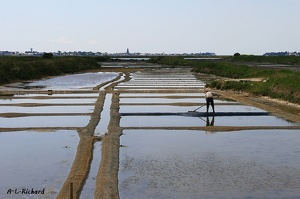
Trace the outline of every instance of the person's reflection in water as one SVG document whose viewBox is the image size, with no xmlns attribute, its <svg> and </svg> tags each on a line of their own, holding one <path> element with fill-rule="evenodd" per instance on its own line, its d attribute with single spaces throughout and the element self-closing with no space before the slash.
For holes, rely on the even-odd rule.
<svg viewBox="0 0 300 199">
<path fill-rule="evenodd" d="M 214 126 L 214 115 L 212 118 L 211 123 L 209 118 L 207 115 L 206 122 L 206 126 Z"/>
</svg>

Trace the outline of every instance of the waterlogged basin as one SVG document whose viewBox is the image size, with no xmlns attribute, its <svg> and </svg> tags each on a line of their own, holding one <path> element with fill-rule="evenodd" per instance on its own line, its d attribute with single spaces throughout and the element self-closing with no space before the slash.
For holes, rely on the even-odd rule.
<svg viewBox="0 0 300 199">
<path fill-rule="evenodd" d="M 198 108 L 200 109 L 196 110 L 198 112 L 206 112 L 206 105 L 202 106 L 204 107 L 199 108 L 201 106 L 175 106 L 165 105 L 155 106 L 145 106 L 147 105 L 141 106 L 135 106 L 133 105 L 125 106 L 124 105 L 120 107 L 120 113 L 151 113 L 160 112 L 165 113 L 163 112 L 170 113 L 183 112 L 187 112 L 192 111 Z M 265 112 L 264 110 L 257 108 L 249 106 L 235 105 L 228 106 L 222 105 L 217 105 L 219 106 L 215 106 L 216 111 L 229 112 Z M 211 110 L 211 107 L 208 109 Z"/>
<path fill-rule="evenodd" d="M 120 104 L 124 103 L 125 104 L 132 104 L 149 103 L 163 103 L 167 104 L 176 103 L 206 103 L 204 98 L 188 98 L 178 99 L 160 98 L 120 98 Z M 232 101 L 214 100 L 214 103 L 229 103 L 227 104 L 233 103 L 237 103 Z"/>
<path fill-rule="evenodd" d="M 169 112 L 167 113 L 175 112 L 173 113 L 180 112 L 188 112 L 188 111 L 196 109 L 197 107 L 192 106 L 188 107 L 184 106 L 169 106 L 171 105 L 149 106 L 144 105 L 142 106 L 137 106 L 132 105 L 128 106 L 121 106 L 120 109 L 120 113 L 146 113 L 165 112 Z"/>
<path fill-rule="evenodd" d="M 94 106 L 84 106 L 79 105 L 75 106 L 44 106 L 32 107 L 28 107 L 8 106 L 0 106 L 0 113 L 38 113 L 36 114 L 50 113 L 92 113 L 94 109 Z"/>
<path fill-rule="evenodd" d="M 89 73 L 77 74 L 61 76 L 33 82 L 28 84 L 25 84 L 24 87 L 32 87 L 36 89 L 36 87 L 43 87 L 43 89 L 53 89 L 57 90 L 66 89 L 89 89 L 100 84 L 115 78 L 118 76 L 118 73 L 104 72 L 100 72 L 96 73 Z"/>
<path fill-rule="evenodd" d="M 213 117 L 200 117 L 178 116 L 122 116 L 120 126 L 125 127 L 178 127 L 201 126 L 207 126 L 207 120 L 213 120 Z M 213 126 L 293 126 L 299 124 L 291 123 L 283 119 L 271 116 L 235 116 L 227 117 L 214 117 Z"/>
<path fill-rule="evenodd" d="M 120 98 L 120 103 L 182 103 L 186 102 L 191 103 L 200 103 L 200 102 L 204 103 L 205 100 L 200 98 L 187 98 L 179 99 L 161 98 Z"/>
<path fill-rule="evenodd" d="M 170 93 L 172 94 L 166 93 L 161 94 L 163 93 L 121 93 L 120 95 L 121 99 L 123 96 L 124 98 L 129 97 L 155 97 L 153 96 L 158 97 L 162 97 L 162 98 L 164 97 L 177 96 L 181 97 L 192 96 L 194 97 L 195 96 L 203 97 L 205 95 L 202 93 L 175 93 L 177 94 Z"/>
<path fill-rule="evenodd" d="M 120 198 L 231 198 L 297 198 L 300 194 L 300 162 L 299 158 L 300 152 L 300 147 L 299 131 L 295 130 L 286 131 L 280 130 L 247 131 L 211 134 L 199 131 L 125 130 L 120 142 L 123 146 L 120 151 L 119 188 Z"/>
<path fill-rule="evenodd" d="M 36 128 L 43 127 L 83 127 L 87 125 L 90 119 L 90 116 L 31 116 L 27 117 L 9 118 L 1 118 L 0 116 L 0 122 L 1 128 L 25 128 L 32 127 Z"/>
<path fill-rule="evenodd" d="M 0 104 L 12 104 L 29 103 L 47 104 L 77 104 L 96 103 L 94 102 L 98 99 L 94 98 L 83 98 L 73 99 L 75 98 L 67 99 L 29 99 L 31 98 L 26 99 L 22 98 L 23 99 L 14 98 L 13 99 L 7 100 L 0 100 Z"/>
<path fill-rule="evenodd" d="M 100 120 L 97 126 L 96 127 L 94 134 L 98 136 L 103 135 L 106 133 L 107 133 L 108 126 L 110 121 L 110 109 L 112 97 L 112 94 L 106 94 L 105 100 L 104 102 L 103 109 L 100 116 Z"/>
<path fill-rule="evenodd" d="M 69 172 L 69 170 L 74 159 L 79 138 L 76 131 L 64 131 L 51 132 L 29 132 L 25 131 L 5 133 L 7 132 L 0 133 L 0 154 L 1 162 L 0 171 L 1 175 L 0 182 L 0 198 L 8 199 L 18 198 L 18 195 L 11 195 L 7 194 L 8 189 L 16 190 L 27 189 L 41 190 L 45 188 L 45 193 L 42 195 L 19 195 L 21 197 L 33 198 L 37 197 L 44 198 L 55 198 Z"/>
<path fill-rule="evenodd" d="M 84 199 L 87 198 L 93 198 L 96 185 L 96 180 L 100 164 L 101 164 L 101 152 L 102 144 L 101 142 L 97 142 L 94 144 L 93 153 L 93 159 L 91 165 L 91 166 L 88 177 L 86 181 L 80 196 L 82 197 L 79 197 Z"/>
<path fill-rule="evenodd" d="M 51 94 L 23 94 L 15 95 L 12 97 L 17 98 L 26 98 L 47 97 L 51 98 L 52 97 L 69 97 L 73 98 L 80 97 L 92 98 L 100 96 L 99 95 L 99 93 L 68 93 L 60 94 L 55 93 Z M 1 97 L 0 99 L 1 101 Z"/>
</svg>

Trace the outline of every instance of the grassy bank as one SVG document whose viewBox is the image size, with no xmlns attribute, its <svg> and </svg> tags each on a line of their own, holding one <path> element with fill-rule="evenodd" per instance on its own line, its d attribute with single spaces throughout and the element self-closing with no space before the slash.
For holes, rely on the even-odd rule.
<svg viewBox="0 0 300 199">
<path fill-rule="evenodd" d="M 238 79 L 241 78 L 262 78 L 266 80 L 260 82 L 242 81 L 216 81 L 212 82 L 210 86 L 219 89 L 226 90 L 230 89 L 238 91 L 243 91 L 255 94 L 256 95 L 260 95 L 283 99 L 295 103 L 300 103 L 300 72 L 270 68 L 269 69 L 257 67 L 252 67 L 244 65 L 237 65 L 234 61 L 229 63 L 227 58 L 223 61 L 207 61 L 185 60 L 179 57 L 161 57 L 152 59 L 152 62 L 173 66 L 178 65 L 185 66 L 189 66 L 193 67 L 193 71 L 198 73 L 202 73 L 213 74 L 219 76 Z M 282 64 L 289 60 L 288 58 L 272 57 L 273 60 L 272 63 L 278 63 Z M 268 62 L 262 58 L 261 58 L 253 58 L 254 61 L 246 60 L 249 62 L 257 62 L 257 59 L 261 59 L 261 62 Z M 278 58 L 278 62 L 274 61 Z M 235 59 L 234 57 L 229 59 Z M 246 61 L 244 58 L 242 61 Z"/>
<path fill-rule="evenodd" d="M 233 61 L 244 62 L 248 62 L 265 63 L 284 64 L 291 65 L 300 65 L 300 57 L 298 56 L 264 56 L 246 55 L 243 55 L 239 56 L 231 57 L 232 62 Z"/>
<path fill-rule="evenodd" d="M 18 57 L 4 56 L 0 56 L 0 84 L 6 84 L 15 81 L 19 81 L 35 79 L 44 78 L 42 77 L 58 75 L 66 73 L 75 73 L 80 71 L 98 68 L 101 66 L 96 62 L 101 61 L 96 57 L 55 57 L 51 59 L 48 59 L 40 57 Z"/>
</svg>

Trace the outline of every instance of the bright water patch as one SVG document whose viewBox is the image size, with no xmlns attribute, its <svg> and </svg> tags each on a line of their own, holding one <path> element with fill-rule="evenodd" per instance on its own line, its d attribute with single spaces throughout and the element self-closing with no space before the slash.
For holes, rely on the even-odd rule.
<svg viewBox="0 0 300 199">
<path fill-rule="evenodd" d="M 192 111 L 198 108 L 197 112 L 206 112 L 206 105 L 205 105 L 200 108 L 199 107 L 201 106 L 179 106 L 163 105 L 147 106 L 145 105 L 141 106 L 127 105 L 129 106 L 123 105 L 122 105 L 119 112 L 122 113 L 155 113 L 159 112 L 166 113 L 182 113 Z M 249 106 L 233 105 L 229 106 L 219 105 L 214 107 L 216 108 L 215 109 L 219 111 L 226 112 L 265 112 L 264 110 L 257 108 Z M 208 109 L 211 110 L 211 107 Z"/>
<path fill-rule="evenodd" d="M 123 127 L 171 127 L 192 126 L 201 126 L 203 122 L 196 117 L 190 117 L 170 116 L 122 116 L 120 122 L 120 126 Z"/>
<path fill-rule="evenodd" d="M 205 101 L 205 99 L 201 98 L 185 98 L 179 99 L 181 98 L 176 99 L 166 98 L 120 98 L 120 103 L 202 103 L 200 102 L 204 103 Z"/>
<path fill-rule="evenodd" d="M 271 116 L 243 116 L 213 117 L 191 117 L 187 116 L 122 116 L 120 126 L 125 127 L 178 127 L 201 126 L 206 126 L 208 121 L 212 126 L 293 126 L 298 124 L 288 122 L 283 119 Z"/>
<path fill-rule="evenodd" d="M 113 79 L 117 77 L 118 73 L 103 72 L 100 72 L 96 73 L 88 73 L 78 74 L 68 75 L 51 78 L 49 79 L 36 81 L 25 85 L 26 86 L 33 87 L 40 86 L 45 88 L 43 89 L 65 89 L 80 89 L 87 88 L 89 89 L 100 84 Z"/>
<path fill-rule="evenodd" d="M 181 85 L 183 86 L 177 85 L 172 85 L 174 86 L 170 85 L 171 86 L 165 85 L 167 86 L 163 85 L 159 86 L 155 85 L 155 86 L 150 85 L 148 86 L 149 85 L 133 86 L 124 85 L 123 85 L 116 86 L 116 89 L 128 89 L 143 90 L 141 89 L 147 90 L 151 90 L 155 89 L 153 90 L 162 89 L 199 89 L 199 86 L 197 85 Z M 204 88 L 203 86 L 202 88 Z"/>
<path fill-rule="evenodd" d="M 27 98 L 29 99 L 20 98 L 22 99 L 14 98 L 13 99 L 7 100 L 0 100 L 0 104 L 13 104 L 26 103 L 30 103 L 47 104 L 75 104 L 82 103 L 80 104 L 89 103 L 96 103 L 94 102 L 98 99 L 94 98 L 81 98 L 75 99 L 77 98 L 65 99 L 50 99 L 52 98 L 46 99 L 35 99 Z"/>
<path fill-rule="evenodd" d="M 124 74 L 123 74 L 119 77 L 121 78 L 117 80 L 107 84 L 106 85 L 101 87 L 100 90 L 104 90 L 113 84 L 115 84 L 124 80 L 126 75 Z"/>
<path fill-rule="evenodd" d="M 27 117 L 9 118 L 1 118 L 0 116 L 0 124 L 1 128 L 27 128 L 31 127 L 35 128 L 42 127 L 83 127 L 87 125 L 90 119 L 90 116 L 31 116 Z"/>
<path fill-rule="evenodd" d="M 176 113 L 177 112 L 187 112 L 196 109 L 197 107 L 193 108 L 195 107 L 179 106 L 162 105 L 158 106 L 133 106 L 135 105 L 126 106 L 122 105 L 124 106 L 121 106 L 119 112 L 122 113 L 149 113 L 164 112 L 168 113 L 172 112 Z"/>
<path fill-rule="evenodd" d="M 55 198 L 69 172 L 72 163 L 74 159 L 79 138 L 77 132 L 73 131 L 40 132 L 31 132 L 21 131 L 23 132 L 4 133 L 0 133 L 0 154 L 1 162 L 0 171 L 1 175 L 0 182 L 0 198 L 9 198 L 9 199 L 22 197 L 22 195 L 8 195 L 7 193 L 8 189 L 32 189 L 39 190 L 45 188 L 45 194 L 36 196 L 42 198 Z M 34 196 L 25 195 L 26 197 L 35 198 Z"/>
<path fill-rule="evenodd" d="M 107 131 L 110 119 L 110 109 L 112 97 L 112 94 L 108 93 L 107 92 L 105 99 L 102 112 L 101 113 L 100 120 L 95 130 L 95 135 L 99 136 L 100 135 L 104 135 Z"/>
<path fill-rule="evenodd" d="M 191 96 L 195 97 L 194 96 L 204 97 L 204 94 L 202 93 L 170 93 L 172 94 L 164 93 L 121 93 L 120 95 L 121 99 L 123 96 L 124 98 L 129 97 L 142 97 L 140 98 L 147 97 L 163 97 L 161 98 L 165 97 L 176 96 L 182 97 Z"/>
<path fill-rule="evenodd" d="M 93 153 L 93 159 L 91 165 L 91 166 L 88 177 L 86 181 L 82 191 L 80 195 L 80 198 L 86 199 L 87 198 L 93 198 L 95 190 L 94 190 L 96 186 L 96 182 L 97 176 L 101 161 L 101 154 L 102 142 L 97 142 L 94 144 Z"/>
<path fill-rule="evenodd" d="M 215 126 L 294 126 L 299 125 L 299 124 L 287 121 L 287 120 L 273 116 L 237 116 L 235 117 L 216 117 L 214 118 L 215 122 Z"/>
<path fill-rule="evenodd" d="M 205 99 L 203 98 L 184 98 L 180 99 L 162 98 L 120 98 L 120 103 L 132 104 L 149 103 L 187 103 L 206 103 Z M 237 103 L 233 101 L 232 101 L 214 100 L 214 103 Z"/>
<path fill-rule="evenodd" d="M 225 132 L 211 134 L 200 131 L 176 131 L 142 130 L 126 130 L 121 138 L 121 144 L 125 146 L 120 149 L 119 190 L 121 198 L 229 198 L 297 198 L 300 194 L 300 162 L 299 158 L 300 150 L 299 130 L 261 130 L 257 131 Z"/>
<path fill-rule="evenodd" d="M 15 95 L 12 97 L 17 98 L 21 98 L 25 97 L 27 98 L 44 97 L 50 97 L 48 98 L 55 97 L 75 97 L 73 98 L 80 97 L 88 97 L 86 98 L 91 97 L 91 98 L 95 97 L 98 97 L 99 95 L 99 93 L 74 93 L 58 94 L 54 93 L 50 95 L 48 94 L 23 94 Z M 2 96 L 0 99 L 1 100 Z"/>
<path fill-rule="evenodd" d="M 46 113 L 87 113 L 92 113 L 94 109 L 94 106 L 82 106 L 78 105 L 76 106 L 44 106 L 32 107 L 28 107 L 8 106 L 0 106 L 0 113 L 35 113 L 39 114 Z M 1 118 L 0 120 L 1 122 Z"/>
</svg>

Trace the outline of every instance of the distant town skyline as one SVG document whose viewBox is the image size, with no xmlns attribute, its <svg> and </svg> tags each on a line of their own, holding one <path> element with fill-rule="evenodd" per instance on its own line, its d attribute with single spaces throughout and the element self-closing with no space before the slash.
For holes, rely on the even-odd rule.
<svg viewBox="0 0 300 199">
<path fill-rule="evenodd" d="M 0 56 L 42 56 L 46 53 L 51 53 L 55 56 L 103 56 L 120 57 L 124 56 L 124 57 L 128 56 L 130 57 L 134 56 L 138 57 L 145 56 L 145 57 L 150 56 L 185 56 L 190 57 L 188 56 L 200 57 L 219 56 L 221 55 L 218 55 L 213 52 L 209 52 L 187 53 L 143 53 L 139 52 L 131 53 L 128 47 L 125 52 L 118 52 L 110 53 L 106 52 L 78 51 L 71 51 L 65 52 L 67 51 L 61 52 L 63 51 L 50 52 L 42 52 L 34 51 L 31 47 L 29 51 L 22 52 L 16 51 L 0 51 Z M 300 52 L 295 52 L 283 51 L 281 52 L 267 52 L 259 56 L 300 56 Z M 246 55 L 253 55 L 251 54 L 243 54 Z M 227 55 L 230 56 L 234 56 L 232 55 Z"/>
<path fill-rule="evenodd" d="M 56 56 L 165 56 L 163 55 L 172 56 L 176 56 L 180 55 L 187 56 L 216 56 L 216 54 L 212 52 L 208 52 L 188 53 L 173 53 L 169 54 L 165 53 L 149 53 L 135 52 L 131 53 L 128 47 L 125 52 L 112 52 L 114 53 L 102 52 L 82 51 L 60 51 L 44 52 L 34 51 L 31 47 L 30 50 L 21 52 L 19 51 L 0 51 L 0 56 L 18 55 L 31 56 L 41 56 L 45 53 L 51 53 Z"/>
<path fill-rule="evenodd" d="M 300 16 L 300 0 L 243 0 L 216 0 L 212 1 L 202 0 L 189 0 L 185 1 L 175 0 L 167 0 L 163 1 L 153 0 L 140 1 L 134 0 L 122 1 L 114 0 L 110 1 L 98 0 L 83 1 L 79 0 L 67 1 L 54 1 L 48 2 L 36 0 L 25 1 L 21 0 L 12 1 L 2 1 L 0 9 L 1 26 L 0 37 L 0 51 L 17 51 L 24 52 L 31 48 L 40 52 L 54 52 L 58 51 L 67 52 L 71 51 L 102 52 L 112 53 L 117 52 L 124 52 L 124 49 L 129 48 L 130 52 L 155 53 L 164 53 L 168 54 L 177 53 L 213 52 L 219 55 L 231 55 L 235 53 L 261 55 L 267 52 L 300 52 L 300 29 L 298 23 Z"/>
</svg>

